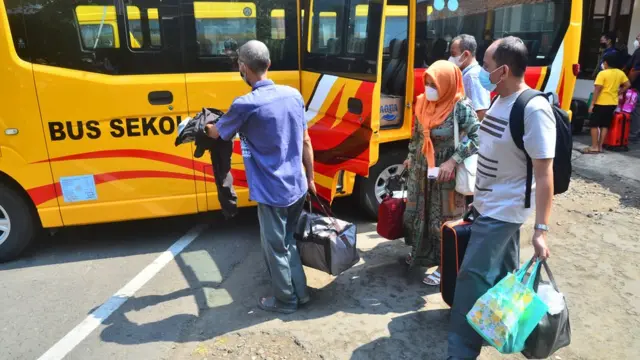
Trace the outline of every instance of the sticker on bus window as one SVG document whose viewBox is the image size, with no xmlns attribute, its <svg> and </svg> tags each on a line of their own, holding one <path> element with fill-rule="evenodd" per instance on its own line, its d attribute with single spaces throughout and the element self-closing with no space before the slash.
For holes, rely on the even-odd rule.
<svg viewBox="0 0 640 360">
<path fill-rule="evenodd" d="M 65 203 L 69 203 L 87 201 L 97 200 L 97 194 L 95 182 L 93 175 L 83 175 L 79 176 L 60 177 L 60 185 Z"/>
</svg>

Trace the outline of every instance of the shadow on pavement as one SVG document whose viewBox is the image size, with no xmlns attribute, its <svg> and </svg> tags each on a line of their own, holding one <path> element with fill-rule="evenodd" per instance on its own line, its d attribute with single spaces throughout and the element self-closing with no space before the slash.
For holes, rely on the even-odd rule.
<svg viewBox="0 0 640 360">
<path fill-rule="evenodd" d="M 156 253 L 164 251 L 175 241 L 198 222 L 206 218 L 216 217 L 216 214 L 198 215 L 133 221 L 62 228 L 53 235 L 44 232 L 17 260 L 0 265 L 0 271 L 56 264 L 61 264 Z"/>
<path fill-rule="evenodd" d="M 434 309 L 425 311 L 416 312 L 394 318 L 388 325 L 390 336 L 377 339 L 356 349 L 351 356 L 351 360 L 377 360 L 400 359 L 445 359 L 447 351 L 447 333 L 449 318 L 449 309 Z"/>
<path fill-rule="evenodd" d="M 175 259 L 189 287 L 164 295 L 134 296 L 103 323 L 107 326 L 99 333 L 102 341 L 123 344 L 139 344 L 153 342 L 199 342 L 276 319 L 287 322 L 323 318 L 337 313 L 368 314 L 406 313 L 422 309 L 425 304 L 424 296 L 438 291 L 421 285 L 422 273 L 409 271 L 402 261 L 407 250 L 402 241 L 384 242 L 360 252 L 362 262 L 333 279 L 312 269 L 305 268 L 308 279 L 326 279 L 326 285 L 310 289 L 312 301 L 291 315 L 272 314 L 259 310 L 256 305 L 258 298 L 269 293 L 270 281 L 263 261 L 257 229 L 246 236 L 218 236 L 214 233 L 204 234 Z M 198 309 L 197 314 L 177 313 L 156 321 L 139 324 L 130 321 L 126 314 L 183 297 L 193 297 Z M 188 254 L 206 252 L 220 271 L 220 282 L 201 282 L 196 272 L 185 258 Z M 223 301 L 215 296 L 216 292 L 226 295 L 229 301 Z"/>
</svg>

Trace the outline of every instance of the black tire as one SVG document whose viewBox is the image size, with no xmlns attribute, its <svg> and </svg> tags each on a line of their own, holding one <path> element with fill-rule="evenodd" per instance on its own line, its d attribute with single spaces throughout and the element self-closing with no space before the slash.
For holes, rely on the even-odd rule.
<svg viewBox="0 0 640 360">
<path fill-rule="evenodd" d="M 378 162 L 370 169 L 369 178 L 360 178 L 358 192 L 359 194 L 360 206 L 370 218 L 377 220 L 378 214 L 378 210 L 380 202 L 377 198 L 375 190 L 376 184 L 381 173 L 389 167 L 398 165 L 401 167 L 407 156 L 408 151 L 400 149 L 391 149 L 387 151 L 380 151 L 380 156 Z"/>
<path fill-rule="evenodd" d="M 587 102 L 577 99 L 573 99 L 570 105 L 570 109 L 573 115 L 571 123 L 572 129 L 572 134 L 580 134 L 583 130 L 585 120 L 589 115 Z"/>
<path fill-rule="evenodd" d="M 0 221 L 4 220 L 8 220 L 10 226 L 7 238 L 2 240 L 7 231 L 0 231 L 0 262 L 5 262 L 15 259 L 26 249 L 36 236 L 37 232 L 37 222 L 31 206 L 22 195 L 11 187 L 4 184 L 0 184 Z"/>
</svg>

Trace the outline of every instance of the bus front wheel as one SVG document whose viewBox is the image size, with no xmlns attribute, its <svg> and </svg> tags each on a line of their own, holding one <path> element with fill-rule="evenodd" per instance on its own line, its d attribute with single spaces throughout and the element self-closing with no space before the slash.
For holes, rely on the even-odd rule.
<svg viewBox="0 0 640 360">
<path fill-rule="evenodd" d="M 0 262 L 5 262 L 17 258 L 27 247 L 31 243 L 37 232 L 36 227 L 35 215 L 30 205 L 22 195 L 11 187 L 0 183 Z"/>
<path fill-rule="evenodd" d="M 389 151 L 381 152 L 379 160 L 370 170 L 368 178 L 361 178 L 359 188 L 360 205 L 371 219 L 377 219 L 379 206 L 385 194 L 389 191 L 395 192 L 401 190 L 400 176 L 404 169 L 403 163 L 407 156 L 407 150 L 397 149 L 390 149 Z"/>
</svg>

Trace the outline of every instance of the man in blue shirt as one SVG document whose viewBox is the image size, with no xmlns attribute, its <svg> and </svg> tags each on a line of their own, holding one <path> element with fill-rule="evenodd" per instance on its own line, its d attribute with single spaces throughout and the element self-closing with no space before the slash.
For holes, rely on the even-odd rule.
<svg viewBox="0 0 640 360">
<path fill-rule="evenodd" d="M 235 99 L 227 113 L 215 124 L 207 125 L 207 133 L 210 137 L 228 140 L 239 134 L 251 200 L 257 201 L 263 253 L 272 282 L 273 296 L 261 298 L 257 304 L 263 310 L 287 313 L 295 312 L 298 306 L 310 301 L 306 286 L 306 279 L 293 235 L 297 223 L 301 215 L 307 191 L 315 192 L 313 165 L 313 152 L 304 117 L 305 107 L 301 94 L 294 88 L 274 84 L 267 76 L 270 60 L 269 50 L 264 43 L 252 39 L 238 50 L 238 60 L 241 77 L 253 90 L 249 93 Z"/>
</svg>

